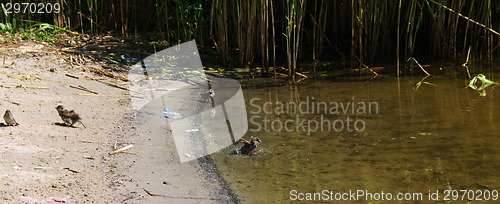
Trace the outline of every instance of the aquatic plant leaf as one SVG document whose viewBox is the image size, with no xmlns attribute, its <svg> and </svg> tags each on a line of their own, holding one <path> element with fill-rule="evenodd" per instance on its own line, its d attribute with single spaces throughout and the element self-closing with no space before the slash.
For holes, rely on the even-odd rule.
<svg viewBox="0 0 500 204">
<path fill-rule="evenodd" d="M 483 90 L 479 92 L 481 97 L 482 97 L 486 96 L 486 92 L 483 88 Z"/>
<path fill-rule="evenodd" d="M 414 89 L 414 90 L 418 90 L 422 83 L 422 81 L 419 81 L 419 82 L 415 84 Z"/>
<path fill-rule="evenodd" d="M 476 77 L 478 77 L 478 79 L 482 81 L 484 85 L 485 84 L 490 85 L 495 84 L 497 83 L 490 80 L 489 80 L 482 74 L 480 74 Z"/>
<path fill-rule="evenodd" d="M 425 84 L 433 86 L 437 86 L 438 85 L 428 82 L 422 82 Z"/>
<path fill-rule="evenodd" d="M 417 82 L 414 86 L 414 90 L 418 90 L 421 85 L 424 84 L 430 85 L 432 86 L 436 86 L 438 85 L 428 82 L 426 82 L 425 79 L 426 79 L 430 76 L 428 76 L 424 77 L 421 81 Z"/>
<path fill-rule="evenodd" d="M 475 85 L 478 79 L 477 80 L 477 76 L 475 76 L 475 77 L 471 79 L 469 84 L 468 86 L 474 90 L 476 90 L 479 88 Z"/>
<path fill-rule="evenodd" d="M 488 86 L 495 85 L 499 84 L 499 83 L 492 81 L 488 79 L 482 74 L 478 74 L 478 75 L 471 79 L 468 86 L 472 89 L 478 91 L 480 94 L 480 96 L 486 96 L 486 94 L 485 90 Z M 481 86 L 479 88 L 477 85 L 478 82 L 481 82 Z"/>
</svg>

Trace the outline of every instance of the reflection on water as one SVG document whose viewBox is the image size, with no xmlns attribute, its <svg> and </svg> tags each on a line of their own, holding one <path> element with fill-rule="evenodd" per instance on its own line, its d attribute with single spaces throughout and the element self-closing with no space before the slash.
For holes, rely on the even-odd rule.
<svg viewBox="0 0 500 204">
<path fill-rule="evenodd" d="M 291 189 L 306 193 L 320 192 L 326 190 L 337 192 L 364 190 L 375 193 L 382 192 L 399 193 L 397 192 L 424 193 L 425 199 L 429 191 L 452 189 L 483 189 L 500 190 L 499 118 L 500 106 L 500 96 L 494 88 L 487 90 L 487 97 L 480 97 L 476 91 L 466 88 L 468 81 L 461 79 L 431 78 L 426 80 L 438 86 L 423 84 L 417 91 L 412 88 L 421 79 L 417 77 L 404 77 L 399 80 L 393 77 L 380 78 L 370 81 L 350 81 L 306 80 L 297 85 L 272 86 L 273 83 L 245 88 L 244 92 L 249 120 L 249 128 L 255 130 L 248 132 L 246 137 L 257 136 L 263 140 L 256 155 L 233 155 L 228 153 L 234 150 L 234 146 L 214 155 L 216 161 L 224 176 L 232 185 L 245 203 L 289 202 Z M 318 102 L 335 102 L 339 104 L 377 102 L 378 111 L 360 112 L 356 109 L 338 113 L 278 111 L 268 112 L 284 104 L 298 103 L 313 99 Z M 362 121 L 364 125 L 363 130 L 345 129 L 339 132 L 340 122 L 333 126 L 337 129 L 311 131 L 303 128 L 296 128 L 298 120 L 315 121 L 328 120 L 332 122 L 338 120 L 345 121 L 348 117 L 352 121 Z M 263 117 L 271 121 L 281 121 L 283 126 L 278 131 L 266 130 L 258 126 L 264 124 Z M 258 111 L 267 101 L 268 111 Z M 259 118 L 250 123 L 251 117 Z M 494 79 L 500 77 L 488 75 Z M 275 122 L 275 129 L 280 124 Z M 295 121 L 284 124 L 288 120 Z"/>
</svg>

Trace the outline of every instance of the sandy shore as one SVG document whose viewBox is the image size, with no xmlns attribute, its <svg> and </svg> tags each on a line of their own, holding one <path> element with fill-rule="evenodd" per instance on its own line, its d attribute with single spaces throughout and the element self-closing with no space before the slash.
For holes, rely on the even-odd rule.
<svg viewBox="0 0 500 204">
<path fill-rule="evenodd" d="M 180 164 L 166 120 L 154 115 L 141 113 L 137 114 L 132 111 L 128 91 L 120 89 L 92 80 L 86 77 L 102 79 L 107 82 L 121 83 L 121 81 L 89 73 L 85 67 L 75 66 L 63 59 L 57 50 L 40 44 L 27 44 L 22 46 L 4 46 L 0 68 L 0 111 L 2 115 L 6 109 L 10 109 L 20 126 L 8 126 L 0 123 L 0 150 L 3 155 L 0 159 L 1 182 L 0 187 L 0 202 L 19 203 L 38 203 L 62 201 L 69 203 L 231 203 L 238 202 L 218 173 L 210 158 L 204 158 L 194 162 Z M 78 123 L 73 127 L 64 126 L 55 109 L 59 104 L 76 111 L 87 128 Z M 107 154 L 111 151 L 131 144 L 135 146 L 126 151 L 131 153 Z M 98 95 L 70 87 L 81 86 L 98 93 Z M 100 66 L 87 61 L 86 66 Z M 66 74 L 78 77 L 78 79 L 66 76 Z"/>
</svg>

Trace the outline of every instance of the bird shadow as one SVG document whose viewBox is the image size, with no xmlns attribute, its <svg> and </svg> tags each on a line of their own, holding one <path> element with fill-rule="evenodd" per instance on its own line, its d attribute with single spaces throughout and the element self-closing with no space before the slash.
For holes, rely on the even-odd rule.
<svg viewBox="0 0 500 204">
<path fill-rule="evenodd" d="M 66 127 L 76 128 L 78 127 L 71 126 L 64 123 L 55 122 L 57 123 L 53 123 L 56 125 Z"/>
<path fill-rule="evenodd" d="M 4 123 L 0 123 L 0 127 L 7 127 L 10 126 Z"/>
</svg>

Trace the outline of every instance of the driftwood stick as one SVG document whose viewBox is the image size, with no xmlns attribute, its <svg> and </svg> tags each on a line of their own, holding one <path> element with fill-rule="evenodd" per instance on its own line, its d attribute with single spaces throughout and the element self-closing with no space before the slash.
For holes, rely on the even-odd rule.
<svg viewBox="0 0 500 204">
<path fill-rule="evenodd" d="M 117 98 L 121 98 L 124 96 L 107 95 L 103 95 L 87 94 L 76 94 L 74 95 L 83 96 L 89 96 L 104 97 L 110 97 Z"/>
<path fill-rule="evenodd" d="M 0 84 L 0 87 L 11 88 L 13 87 L 18 88 L 25 88 L 40 89 L 49 89 L 48 87 L 44 87 L 32 86 L 24 86 L 19 84 L 19 85 L 7 83 L 3 84 Z M 7 87 L 7 86 L 11 86 L 12 87 Z"/>
<path fill-rule="evenodd" d="M 129 89 L 115 84 L 103 81 L 98 80 L 100 81 L 99 82 L 106 84 L 110 86 L 115 87 L 120 89 L 129 91 Z"/>
<path fill-rule="evenodd" d="M 138 155 L 135 153 L 128 152 L 124 151 L 122 151 L 118 153 L 123 153 L 133 155 Z"/>
<path fill-rule="evenodd" d="M 111 155 L 118 153 L 123 152 L 124 152 L 124 151 L 133 147 L 133 145 L 128 145 L 124 147 L 114 151 L 107 153 Z"/>
<path fill-rule="evenodd" d="M 87 88 L 82 86 L 82 85 L 77 86 L 91 93 L 98 94 L 98 93 Z"/>
<path fill-rule="evenodd" d="M 78 142 L 86 143 L 97 144 L 115 144 L 114 142 L 110 143 L 112 142 L 101 142 L 89 141 L 79 140 Z M 131 144 L 140 145 L 151 146 L 154 144 L 143 143 L 139 143 L 123 142 L 116 142 L 116 144 Z"/>
<path fill-rule="evenodd" d="M 64 75 L 72 78 L 79 79 L 79 77 L 73 75 L 67 74 Z"/>
<path fill-rule="evenodd" d="M 103 81 L 100 79 L 98 79 L 87 76 L 88 78 L 92 80 L 97 81 L 104 84 L 117 88 L 124 90 L 129 91 L 129 89 L 115 84 L 108 82 Z"/>
<path fill-rule="evenodd" d="M 78 87 L 70 85 L 71 88 L 77 89 L 88 92 L 95 94 L 99 94 L 97 92 L 90 90 L 82 86 L 78 86 Z"/>
<path fill-rule="evenodd" d="M 305 75 L 298 72 L 295 73 L 295 74 L 304 78 L 308 78 L 309 77 Z"/>
</svg>

